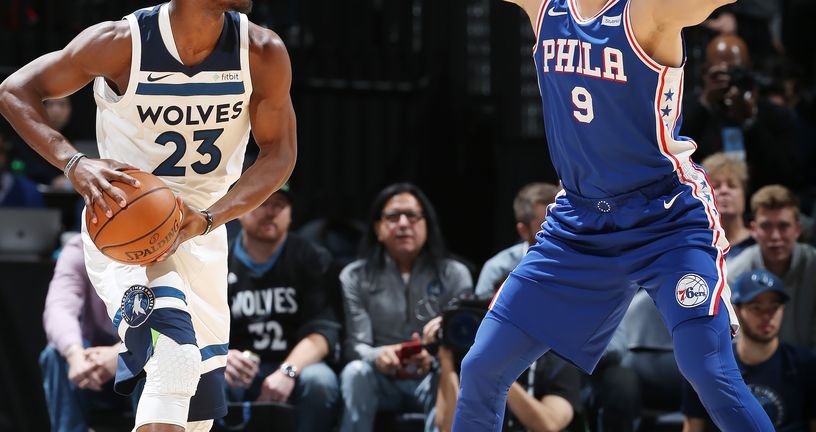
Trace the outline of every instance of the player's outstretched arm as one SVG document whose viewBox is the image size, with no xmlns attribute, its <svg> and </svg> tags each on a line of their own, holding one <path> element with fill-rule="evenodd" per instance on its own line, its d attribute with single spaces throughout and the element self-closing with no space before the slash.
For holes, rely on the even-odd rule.
<svg viewBox="0 0 816 432">
<path fill-rule="evenodd" d="M 286 182 L 294 168 L 297 150 L 296 143 L 296 120 L 290 94 L 292 76 L 290 60 L 285 46 L 279 36 L 272 31 L 250 23 L 249 33 L 250 45 L 250 55 L 249 59 L 253 90 L 249 106 L 252 133 L 260 149 L 259 157 L 226 195 L 210 207 L 214 221 L 213 226 L 217 226 L 242 215 L 258 206 Z"/>
<path fill-rule="evenodd" d="M 43 100 L 71 95 L 99 75 L 114 81 L 118 80 L 126 83 L 129 75 L 131 48 L 129 24 L 124 20 L 117 22 L 104 22 L 88 28 L 81 33 L 63 49 L 41 56 L 9 76 L 0 86 L 0 112 L 28 144 L 53 165 L 62 170 L 77 151 L 64 136 L 48 125 Z M 136 184 L 136 180 L 118 170 L 129 166 L 112 161 L 91 161 L 86 158 L 80 160 L 70 174 L 72 183 L 88 204 L 97 201 L 104 210 L 108 210 L 105 201 L 100 198 L 104 192 L 122 204 L 125 196 L 110 184 L 110 180 L 116 179 Z"/>
</svg>

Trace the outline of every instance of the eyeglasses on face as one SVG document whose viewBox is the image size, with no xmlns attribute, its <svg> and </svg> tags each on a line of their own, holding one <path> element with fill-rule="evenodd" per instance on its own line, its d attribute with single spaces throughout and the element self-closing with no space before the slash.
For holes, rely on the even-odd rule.
<svg viewBox="0 0 816 432">
<path fill-rule="evenodd" d="M 399 222 L 402 216 L 405 216 L 409 223 L 414 224 L 425 217 L 420 213 L 413 211 L 409 210 L 407 211 L 400 211 L 386 212 L 382 213 L 382 219 L 390 223 L 395 224 Z"/>
</svg>

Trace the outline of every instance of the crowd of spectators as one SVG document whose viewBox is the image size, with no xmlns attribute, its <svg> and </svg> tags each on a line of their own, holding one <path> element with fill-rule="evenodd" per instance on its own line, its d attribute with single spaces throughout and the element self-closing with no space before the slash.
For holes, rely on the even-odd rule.
<svg viewBox="0 0 816 432">
<path fill-rule="evenodd" d="M 447 249 L 439 219 L 427 194 L 411 183 L 397 183 L 384 188 L 373 200 L 367 222 L 348 220 L 334 237 L 305 222 L 302 234 L 290 230 L 295 194 L 287 186 L 232 225 L 228 284 L 232 322 L 225 391 L 231 403 L 271 403 L 289 407 L 297 431 L 368 431 L 392 427 L 402 413 L 416 413 L 420 430 L 449 431 L 458 391 L 459 355 L 440 342 L 443 313 L 470 299 L 489 299 L 528 249 L 558 192 L 558 186 L 535 182 L 521 188 L 512 206 L 519 242 L 500 251 L 479 270 Z M 719 11 L 690 37 L 688 51 L 706 53 L 687 81 L 682 131 L 699 145 L 694 157 L 709 174 L 722 226 L 732 247 L 726 256 L 731 299 L 743 330 L 732 345 L 744 378 L 779 430 L 816 432 L 816 234 L 813 227 L 816 205 L 816 57 L 801 20 L 816 9 L 808 0 L 742 1 Z M 716 430 L 674 361 L 670 334 L 649 296 L 643 290 L 636 295 L 595 376 L 589 377 L 551 353 L 534 362 L 510 389 L 505 430 L 679 431 L 696 432 Z M 111 393 L 118 339 L 84 272 L 79 236 L 63 241 L 47 297 L 43 321 L 49 343 L 39 358 L 53 431 L 88 430 L 86 419 L 101 411 L 132 412 L 132 400 Z M 9 131 L 0 132 L 0 207 L 46 207 L 45 194 L 71 190 L 64 177 Z M 70 135 L 71 99 L 46 101 L 46 112 L 53 127 Z M 76 214 L 82 203 L 74 196 L 62 210 Z M 352 261 L 349 244 L 361 242 L 360 258 Z"/>
</svg>

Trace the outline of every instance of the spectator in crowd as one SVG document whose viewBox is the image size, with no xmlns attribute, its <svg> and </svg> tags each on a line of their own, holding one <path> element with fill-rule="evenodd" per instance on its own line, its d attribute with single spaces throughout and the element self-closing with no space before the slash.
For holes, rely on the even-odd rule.
<svg viewBox="0 0 816 432">
<path fill-rule="evenodd" d="M 371 431 L 377 411 L 421 410 L 427 414 L 433 408 L 436 389 L 434 374 L 429 374 L 433 358 L 425 348 L 401 348 L 402 342 L 419 342 L 419 334 L 435 333 L 440 321 L 437 317 L 445 307 L 461 296 L 472 293 L 472 279 L 466 266 L 450 258 L 445 246 L 434 209 L 424 193 L 412 184 L 401 183 L 388 186 L 379 193 L 371 207 L 370 222 L 363 245 L 363 258 L 345 266 L 340 276 L 343 291 L 346 326 L 346 354 L 350 361 L 341 372 L 341 388 L 344 404 L 340 432 Z M 427 430 L 433 430 L 432 420 L 427 418 Z"/>
<path fill-rule="evenodd" d="M 501 251 L 493 257 L 486 261 L 479 275 L 475 290 L 476 296 L 480 298 L 490 298 L 504 281 L 508 275 L 519 263 L 530 245 L 534 245 L 536 233 L 541 230 L 541 225 L 546 217 L 547 206 L 553 203 L 558 190 L 557 186 L 547 183 L 530 183 L 519 190 L 513 202 L 513 208 L 516 221 L 516 230 L 520 238 L 521 242 Z"/>
<path fill-rule="evenodd" d="M 508 412 L 505 416 L 502 430 L 506 432 L 539 431 L 562 431 L 569 425 L 575 415 L 581 408 L 581 372 L 550 351 L 533 363 L 509 388 L 507 404 Z M 439 378 L 434 415 L 434 423 L 441 432 L 451 431 L 459 390 L 459 377 L 457 359 L 460 363 L 461 359 L 454 356 L 453 352 L 441 344 L 438 349 L 439 371 Z M 436 343 L 436 335 L 430 332 L 425 339 L 425 343 Z"/>
<path fill-rule="evenodd" d="M 41 193 L 38 191 L 35 183 L 24 177 L 11 172 L 9 168 L 10 161 L 9 156 L 10 145 L 1 131 L 0 133 L 0 207 L 44 207 L 44 202 Z"/>
<path fill-rule="evenodd" d="M 751 192 L 766 184 L 779 183 L 795 188 L 799 181 L 793 158 L 793 136 L 794 114 L 789 108 L 773 104 L 758 96 L 758 87 L 746 46 L 743 40 L 734 35 L 722 35 L 713 38 L 707 47 L 703 78 L 703 88 L 699 97 L 686 98 L 682 135 L 693 137 L 700 146 L 694 155 L 698 158 L 704 158 L 716 152 L 721 152 L 745 160 L 749 169 Z"/>
<path fill-rule="evenodd" d="M 728 274 L 732 284 L 736 276 L 754 269 L 766 269 L 782 279 L 790 301 L 787 319 L 782 322 L 780 338 L 783 342 L 816 349 L 816 318 L 814 314 L 816 305 L 816 247 L 796 242 L 801 230 L 798 198 L 788 189 L 779 185 L 769 185 L 758 190 L 751 198 L 751 210 L 754 218 L 750 225 L 752 233 L 758 244 L 748 248 L 739 256 L 729 261 Z"/>
<path fill-rule="evenodd" d="M 769 271 L 759 269 L 740 274 L 733 285 L 732 299 L 741 327 L 741 332 L 733 347 L 739 369 L 748 387 L 767 413 L 777 431 L 797 432 L 816 431 L 816 356 L 806 349 L 779 341 L 779 333 L 786 305 L 790 299 L 781 279 Z M 718 431 L 711 421 L 690 384 L 686 383 L 683 394 L 684 432 Z"/>
<path fill-rule="evenodd" d="M 63 188 L 70 188 L 62 172 L 50 164 L 27 144 L 21 140 L 14 147 L 13 158 L 21 164 L 22 172 L 30 179 L 37 183 L 45 185 L 52 185 Z M 72 104 L 69 97 L 46 100 L 44 104 L 48 123 L 55 130 L 67 136 L 66 128 L 70 121 L 72 113 Z"/>
<path fill-rule="evenodd" d="M 768 58 L 778 53 L 781 48 L 781 41 L 779 33 L 772 30 L 772 22 L 781 17 L 781 0 L 740 0 L 739 2 L 726 6 L 721 10 L 717 19 L 713 22 L 707 22 L 710 28 L 725 34 L 736 34 L 747 43 L 753 57 L 760 59 Z"/>
<path fill-rule="evenodd" d="M 110 321 L 104 304 L 93 289 L 86 272 L 81 236 L 76 235 L 66 243 L 57 261 L 46 299 L 43 320 L 45 331 L 49 345 L 42 352 L 39 360 L 43 376 L 43 384 L 52 430 L 58 432 L 88 432 L 87 420 L 96 413 L 103 411 L 116 412 L 131 412 L 135 405 L 127 398 L 114 393 L 112 379 L 116 371 L 119 351 L 119 338 Z"/>
<path fill-rule="evenodd" d="M 339 339 L 339 327 L 328 301 L 331 290 L 338 290 L 337 273 L 328 252 L 289 232 L 291 221 L 291 196 L 288 183 L 267 199 L 261 206 L 239 218 L 242 229 L 230 248 L 228 287 L 228 299 L 231 311 L 230 346 L 225 373 L 228 401 L 263 401 L 286 402 L 295 405 L 297 431 L 329 431 L 334 423 L 339 392 L 336 374 L 325 362 L 335 349 Z"/>
<path fill-rule="evenodd" d="M 748 247 L 756 243 L 744 221 L 746 201 L 746 191 L 748 180 L 747 167 L 744 162 L 736 158 L 730 157 L 723 153 L 716 153 L 703 160 L 702 165 L 706 172 L 713 188 L 722 227 L 731 246 L 726 256 L 727 259 L 733 259 Z"/>
</svg>

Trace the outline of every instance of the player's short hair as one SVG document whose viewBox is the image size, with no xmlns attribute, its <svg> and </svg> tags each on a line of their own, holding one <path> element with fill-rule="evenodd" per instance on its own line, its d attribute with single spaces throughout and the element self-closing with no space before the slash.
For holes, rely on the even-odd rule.
<svg viewBox="0 0 816 432">
<path fill-rule="evenodd" d="M 558 188 L 554 184 L 539 182 L 534 182 L 526 185 L 518 192 L 513 202 L 513 208 L 516 221 L 527 224 L 530 223 L 535 216 L 534 209 L 535 204 L 549 205 L 555 201 L 555 197 L 558 192 Z"/>
<path fill-rule="evenodd" d="M 713 176 L 722 173 L 736 177 L 741 183 L 743 190 L 747 190 L 748 176 L 747 164 L 743 161 L 727 155 L 721 152 L 710 155 L 702 161 L 702 165 L 709 176 Z"/>
<path fill-rule="evenodd" d="M 789 189 L 781 185 L 775 184 L 762 187 L 751 196 L 750 202 L 752 214 L 755 218 L 759 209 L 774 210 L 786 208 L 793 208 L 795 219 L 799 221 L 799 207 L 800 203 L 798 197 Z"/>
</svg>

